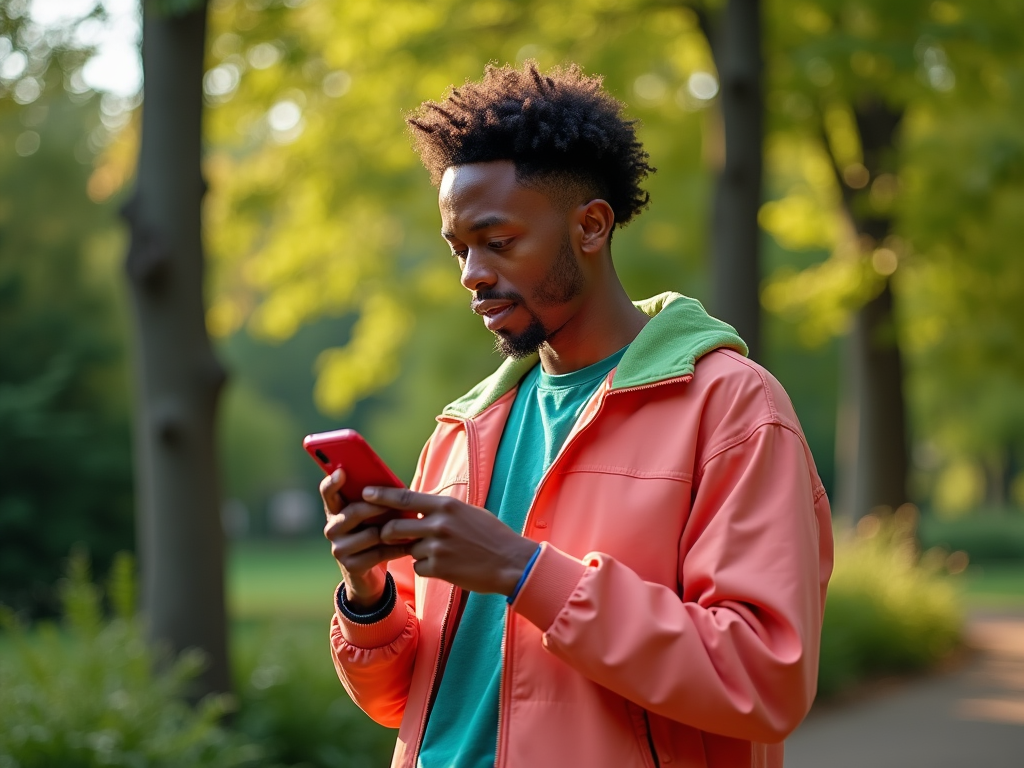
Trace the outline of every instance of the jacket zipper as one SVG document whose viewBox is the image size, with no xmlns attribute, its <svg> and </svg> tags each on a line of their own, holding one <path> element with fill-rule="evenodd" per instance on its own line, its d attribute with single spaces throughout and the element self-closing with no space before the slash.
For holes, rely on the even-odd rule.
<svg viewBox="0 0 1024 768">
<path fill-rule="evenodd" d="M 439 649 L 428 690 L 428 694 L 421 721 L 415 754 L 418 756 L 421 748 L 427 722 L 435 691 L 444 653 L 448 624 L 454 603 L 456 589 L 453 585 L 449 594 L 448 603 L 442 620 Z"/>
<path fill-rule="evenodd" d="M 692 379 L 692 375 L 688 374 L 683 376 L 619 390 L 609 389 L 601 400 L 596 411 L 587 423 L 574 433 L 562 447 L 552 463 L 542 477 L 532 500 L 520 535 L 525 535 L 536 502 L 549 476 L 570 447 L 598 418 L 608 397 L 614 394 L 639 391 L 678 381 L 687 382 Z M 498 727 L 496 750 L 496 766 L 502 766 L 503 728 L 503 711 L 505 703 L 505 678 L 509 674 L 510 664 L 507 659 L 506 654 L 510 647 L 510 638 L 511 610 L 507 606 L 505 617 L 501 647 L 502 670 L 499 679 Z M 648 739 L 656 768 L 660 765 L 655 751 L 648 721 Z M 644 714 L 647 723 L 647 714 L 645 709 Z"/>
<path fill-rule="evenodd" d="M 510 664 L 506 656 L 509 645 L 509 632 L 511 620 L 511 608 L 506 607 L 501 649 L 502 670 L 499 679 L 498 726 L 496 745 L 496 766 L 500 766 L 504 763 L 501 758 L 503 745 L 503 715 L 505 692 L 505 677 L 510 673 Z M 593 417 L 564 444 L 542 477 L 535 492 L 519 535 L 525 535 L 537 500 L 541 491 L 552 471 L 568 448 L 597 418 L 604 406 L 604 397 L 600 403 Z"/>
<path fill-rule="evenodd" d="M 419 755 L 421 749 L 430 710 L 433 700 L 444 655 L 450 618 L 455 601 L 456 588 L 453 584 L 450 590 L 448 601 L 442 620 L 438 653 L 428 688 L 427 702 L 421 720 L 415 754 Z M 469 476 L 467 482 L 467 502 L 473 504 L 475 500 L 474 495 L 476 433 L 475 428 L 468 419 L 458 419 L 463 425 L 466 431 L 467 439 L 467 461 L 469 468 Z"/>
<path fill-rule="evenodd" d="M 505 678 L 508 665 L 506 658 L 508 646 L 510 619 L 510 609 L 506 605 L 504 625 L 501 644 L 500 659 L 502 664 L 499 681 L 498 718 L 495 754 L 495 767 L 502 764 L 501 756 L 502 740 L 502 726 L 505 691 Z"/>
<path fill-rule="evenodd" d="M 649 750 L 651 755 L 654 768 L 660 768 L 660 762 L 654 740 L 648 712 L 646 709 L 643 709 L 643 715 L 645 726 L 646 734 Z"/>
<path fill-rule="evenodd" d="M 548 478 L 568 449 L 577 439 L 597 419 L 604 407 L 605 400 L 613 394 L 639 391 L 679 381 L 686 382 L 693 378 L 691 374 L 618 390 L 610 389 L 602 399 L 593 417 L 564 444 L 555 459 L 544 474 L 534 495 L 520 534 L 525 536 L 536 501 Z M 503 731 L 503 712 L 505 708 L 505 678 L 509 673 L 510 665 L 507 661 L 510 645 L 509 631 L 511 622 L 510 609 L 506 607 L 500 654 L 502 669 L 499 679 L 498 728 L 496 743 L 496 766 L 502 765 Z M 433 696 L 444 651 L 444 644 L 455 592 L 453 587 L 442 623 L 440 650 L 428 691 L 428 705 L 424 710 L 415 755 L 419 754 L 429 713 L 429 703 Z M 475 502 L 474 493 L 476 435 L 472 419 L 441 415 L 440 419 L 462 424 L 467 431 L 469 475 L 467 498 L 471 504 Z M 656 768 L 659 766 L 648 724 L 648 738 Z"/>
</svg>

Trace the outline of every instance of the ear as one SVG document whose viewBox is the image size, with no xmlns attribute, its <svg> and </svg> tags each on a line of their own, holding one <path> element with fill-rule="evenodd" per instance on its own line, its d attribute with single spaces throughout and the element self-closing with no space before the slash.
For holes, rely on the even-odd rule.
<svg viewBox="0 0 1024 768">
<path fill-rule="evenodd" d="M 609 204 L 602 199 L 595 199 L 580 206 L 577 210 L 577 223 L 580 228 L 580 235 L 579 248 L 583 254 L 591 255 L 601 252 L 609 241 L 615 222 L 614 213 Z"/>
</svg>

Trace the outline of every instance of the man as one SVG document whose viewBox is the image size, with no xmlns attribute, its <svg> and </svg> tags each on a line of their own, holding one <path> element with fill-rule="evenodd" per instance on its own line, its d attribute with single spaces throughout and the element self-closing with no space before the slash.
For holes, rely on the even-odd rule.
<svg viewBox="0 0 1024 768">
<path fill-rule="evenodd" d="M 426 103 L 408 120 L 419 152 L 438 190 L 443 232 L 477 311 L 507 358 L 498 371 L 445 409 L 421 456 L 411 489 L 368 489 L 362 501 L 341 506 L 341 470 L 320 485 L 328 518 L 325 532 L 343 574 L 330 633 L 335 665 L 347 692 L 375 721 L 400 729 L 393 765 L 423 768 L 585 766 L 781 766 L 783 740 L 805 716 L 815 693 L 821 617 L 832 552 L 828 503 L 790 402 L 775 378 L 745 358 L 746 347 L 729 326 L 708 316 L 698 302 L 673 293 L 632 304 L 615 274 L 610 247 L 613 229 L 630 221 L 648 202 L 640 184 L 652 168 L 619 104 L 575 66 L 543 74 L 531 62 L 522 68 L 488 67 L 483 81 L 452 90 L 443 103 Z M 371 524 L 386 509 L 415 510 L 419 517 Z"/>
</svg>

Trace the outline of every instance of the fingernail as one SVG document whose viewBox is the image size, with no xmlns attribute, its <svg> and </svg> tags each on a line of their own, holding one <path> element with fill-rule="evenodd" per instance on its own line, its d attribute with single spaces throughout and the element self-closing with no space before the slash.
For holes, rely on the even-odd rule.
<svg viewBox="0 0 1024 768">
<path fill-rule="evenodd" d="M 363 492 L 363 499 L 369 500 L 377 497 L 378 493 L 377 489 L 373 487 L 366 487 Z"/>
<path fill-rule="evenodd" d="M 340 468 L 333 471 L 331 478 L 332 482 L 336 482 L 340 481 L 341 476 L 341 472 Z"/>
</svg>

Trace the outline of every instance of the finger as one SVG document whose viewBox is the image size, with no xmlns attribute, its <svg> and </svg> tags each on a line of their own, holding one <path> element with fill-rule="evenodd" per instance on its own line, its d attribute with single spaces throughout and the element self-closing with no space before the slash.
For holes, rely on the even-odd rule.
<svg viewBox="0 0 1024 768">
<path fill-rule="evenodd" d="M 425 513 L 436 511 L 445 508 L 453 501 L 450 497 L 424 493 L 414 492 L 407 488 L 400 488 L 373 486 L 369 486 L 363 490 L 363 498 L 368 501 L 395 509 L 406 510 L 413 510 Z"/>
<path fill-rule="evenodd" d="M 389 545 L 391 546 L 379 546 L 357 553 L 336 558 L 341 566 L 351 573 L 365 572 L 376 566 L 389 561 L 399 559 L 410 554 L 405 546 Z"/>
<path fill-rule="evenodd" d="M 429 558 L 415 559 L 413 565 L 413 569 L 416 574 L 422 577 L 431 577 L 435 576 L 434 562 Z"/>
<path fill-rule="evenodd" d="M 399 518 L 387 522 L 380 528 L 380 540 L 385 543 L 398 543 L 421 539 L 434 532 L 431 524 L 426 519 Z"/>
<path fill-rule="evenodd" d="M 383 507 L 362 502 L 356 502 L 346 506 L 336 514 L 329 515 L 324 530 L 326 538 L 331 538 L 349 533 L 362 524 L 370 522 L 375 518 L 390 511 L 388 507 Z"/>
<path fill-rule="evenodd" d="M 325 511 L 331 514 L 337 514 L 344 505 L 344 501 L 341 495 L 340 491 L 346 480 L 346 475 L 342 469 L 338 468 L 320 482 L 319 488 L 325 507 Z"/>
<path fill-rule="evenodd" d="M 337 559 L 359 553 L 380 545 L 381 541 L 378 528 L 370 526 L 356 532 L 342 535 L 328 536 L 332 546 L 332 555 Z"/>
<path fill-rule="evenodd" d="M 436 561 L 438 557 L 443 556 L 441 544 L 435 540 L 431 539 L 421 539 L 405 545 L 405 548 L 415 561 Z"/>
</svg>

